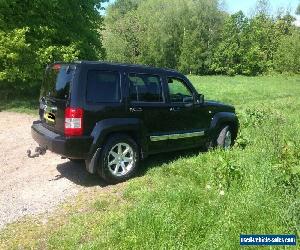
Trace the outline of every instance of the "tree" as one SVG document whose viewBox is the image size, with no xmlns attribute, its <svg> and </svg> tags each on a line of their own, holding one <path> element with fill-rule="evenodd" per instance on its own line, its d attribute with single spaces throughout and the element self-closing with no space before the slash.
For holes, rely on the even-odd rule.
<svg viewBox="0 0 300 250">
<path fill-rule="evenodd" d="M 208 73 L 210 69 L 212 50 L 218 39 L 220 29 L 224 14 L 218 8 L 218 1 L 201 0 L 197 1 L 191 0 L 143 0 L 137 1 L 130 0 L 124 1 L 118 0 L 109 8 L 105 19 L 106 29 L 104 32 L 104 46 L 107 52 L 107 59 L 113 61 L 133 62 L 163 67 L 176 68 L 188 73 L 189 72 L 201 74 Z"/>
<path fill-rule="evenodd" d="M 273 52 L 276 48 L 276 44 L 274 28 L 274 23 L 271 17 L 267 15 L 263 14 L 259 14 L 254 17 L 250 19 L 249 24 L 245 32 L 245 38 L 243 41 L 243 45 L 245 52 L 243 59 L 243 74 L 250 75 L 257 75 L 272 69 Z"/>
<path fill-rule="evenodd" d="M 10 88 L 15 89 L 21 89 L 30 83 L 35 83 L 38 85 L 41 79 L 45 65 L 57 60 L 92 59 L 102 58 L 104 54 L 99 31 L 102 25 L 102 19 L 98 10 L 101 6 L 101 0 L 64 0 L 58 1 L 36 0 L 2 0 L 0 3 L 0 23 L 1 41 L 6 41 L 1 45 L 2 51 L 10 51 L 10 53 L 18 56 L 13 60 L 2 53 L 0 55 L 1 66 L 0 71 L 2 85 L 10 82 Z M 19 69 L 19 73 L 14 73 L 13 77 L 6 73 L 15 69 Z M 15 38 L 20 39 L 20 43 L 15 44 Z"/>
<path fill-rule="evenodd" d="M 211 73 L 211 66 L 213 59 L 213 51 L 219 41 L 222 25 L 226 14 L 218 9 L 218 1 L 193 1 L 189 6 L 189 11 L 186 16 L 185 20 L 186 20 L 184 33 L 179 64 L 179 69 L 186 73 L 203 74 L 207 74 Z"/>
<path fill-rule="evenodd" d="M 110 20 L 106 19 L 106 29 L 104 33 L 104 39 L 103 43 L 106 50 L 107 55 L 107 59 L 111 61 L 115 61 L 133 63 L 138 63 L 139 60 L 140 50 L 139 42 L 142 31 L 140 22 L 136 11 L 128 11 L 123 17 L 123 15 L 116 17 L 112 16 Z"/>
<path fill-rule="evenodd" d="M 270 4 L 269 0 L 257 0 L 255 10 L 255 14 L 253 15 L 261 16 L 261 15 L 265 16 L 269 15 L 270 8 Z"/>
<path fill-rule="evenodd" d="M 183 35 L 183 22 L 184 18 L 183 14 L 186 9 L 186 2 L 177 0 L 173 1 L 169 0 L 158 1 L 160 0 L 149 0 L 144 2 L 137 11 L 140 18 L 139 18 L 143 31 L 139 37 L 141 54 L 140 52 L 139 62 L 155 66 L 173 68 L 177 68 L 180 53 L 180 49 Z M 143 9 L 147 11 L 145 15 Z"/>
<path fill-rule="evenodd" d="M 31 67 L 33 60 L 31 56 L 31 51 L 30 47 L 26 42 L 26 33 L 28 32 L 28 28 L 21 29 L 15 29 L 12 31 L 6 33 L 0 30 L 0 81 L 8 83 L 9 82 L 14 82 L 19 79 L 23 81 L 30 79 L 33 70 Z"/>
<path fill-rule="evenodd" d="M 245 36 L 245 31 L 249 25 L 249 21 L 247 17 L 241 11 L 226 18 L 221 34 L 221 38 L 219 43 L 215 50 L 213 59 L 212 70 L 218 73 L 232 75 L 239 74 L 243 73 L 244 62 L 243 57 L 246 50 L 243 46 L 244 46 Z"/>
<path fill-rule="evenodd" d="M 279 45 L 276 51 L 274 58 L 275 69 L 281 73 L 285 72 L 294 73 L 300 73 L 300 34 L 299 30 L 295 30 L 291 35 L 285 36 L 282 37 L 279 43 Z"/>
<path fill-rule="evenodd" d="M 109 8 L 110 14 L 112 15 L 111 11 L 115 11 L 114 16 L 124 16 L 129 12 L 137 9 L 139 5 L 143 0 L 118 0 L 112 4 Z"/>
<path fill-rule="evenodd" d="M 295 28 L 293 25 L 294 18 L 288 13 L 281 15 L 274 19 L 274 18 L 266 14 L 266 8 L 260 8 L 256 15 L 251 18 L 246 18 L 242 12 L 237 13 L 232 15 L 226 19 L 221 34 L 221 39 L 216 47 L 213 58 L 212 70 L 218 73 L 232 75 L 238 74 L 251 75 L 256 75 L 271 71 L 274 69 L 274 54 L 277 49 L 281 38 L 290 34 Z"/>
</svg>

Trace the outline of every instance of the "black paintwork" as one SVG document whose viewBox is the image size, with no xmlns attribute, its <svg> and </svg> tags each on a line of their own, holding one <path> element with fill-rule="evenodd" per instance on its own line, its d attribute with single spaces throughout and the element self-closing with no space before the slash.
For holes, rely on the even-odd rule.
<svg viewBox="0 0 300 250">
<path fill-rule="evenodd" d="M 56 119 L 54 124 L 47 124 L 44 120 L 32 124 L 32 134 L 34 139 L 41 145 L 58 154 L 71 158 L 86 159 L 87 165 L 91 164 L 95 152 L 100 153 L 96 150 L 102 147 L 108 136 L 114 133 L 126 133 L 133 137 L 141 148 L 141 155 L 143 159 L 149 154 L 201 146 L 216 135 L 220 126 L 226 124 L 231 125 L 235 138 L 238 130 L 238 120 L 236 116 L 234 107 L 214 101 L 201 101 L 201 97 L 187 78 L 183 75 L 173 70 L 149 67 L 138 65 L 116 64 L 101 62 L 92 62 L 84 61 L 72 63 L 76 70 L 71 84 L 69 99 L 64 101 L 45 98 L 49 109 L 54 108 Z M 111 71 L 119 73 L 120 78 L 121 98 L 120 102 L 114 103 L 105 103 L 91 104 L 86 101 L 87 72 L 90 70 Z M 130 103 L 128 96 L 128 86 L 127 75 L 130 73 L 135 73 L 152 74 L 160 76 L 163 86 L 164 103 Z M 64 123 L 64 109 L 67 107 L 78 107 L 83 108 L 84 112 L 83 124 L 84 130 L 84 136 L 80 137 L 64 137 L 63 131 Z M 193 94 L 193 103 L 171 103 L 168 95 L 167 78 L 169 77 L 181 79 Z M 194 132 L 197 131 L 205 131 L 204 137 L 199 137 L 153 142 L 149 139 L 151 135 L 158 135 Z M 90 165 L 89 172 L 95 172 L 95 167 Z"/>
</svg>

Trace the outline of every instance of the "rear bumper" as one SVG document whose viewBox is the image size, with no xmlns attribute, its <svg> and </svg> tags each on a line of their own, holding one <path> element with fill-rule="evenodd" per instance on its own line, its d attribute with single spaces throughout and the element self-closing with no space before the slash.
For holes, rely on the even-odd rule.
<svg viewBox="0 0 300 250">
<path fill-rule="evenodd" d="M 33 123 L 31 127 L 31 133 L 34 140 L 41 146 L 55 153 L 68 158 L 79 159 L 87 159 L 88 157 L 90 148 L 93 140 L 91 136 L 69 137 L 65 137 L 54 132 L 46 128 L 38 121 Z"/>
</svg>

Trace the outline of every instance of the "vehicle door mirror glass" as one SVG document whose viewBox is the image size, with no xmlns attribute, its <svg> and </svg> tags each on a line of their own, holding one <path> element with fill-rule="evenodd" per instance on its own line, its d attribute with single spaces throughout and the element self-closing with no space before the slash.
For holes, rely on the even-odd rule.
<svg viewBox="0 0 300 250">
<path fill-rule="evenodd" d="M 197 103 L 202 104 L 204 103 L 204 95 L 202 94 L 198 94 L 197 99 Z"/>
</svg>

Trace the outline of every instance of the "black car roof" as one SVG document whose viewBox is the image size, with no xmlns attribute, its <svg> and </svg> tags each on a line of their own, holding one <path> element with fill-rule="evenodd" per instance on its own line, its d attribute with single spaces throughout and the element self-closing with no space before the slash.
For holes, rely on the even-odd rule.
<svg viewBox="0 0 300 250">
<path fill-rule="evenodd" d="M 111 66 L 115 68 L 119 68 L 118 67 L 129 70 L 135 70 L 137 71 L 141 70 L 145 72 L 154 73 L 152 72 L 166 73 L 173 74 L 171 75 L 183 76 L 183 75 L 175 70 L 166 68 L 162 68 L 154 67 L 143 65 L 134 64 L 116 63 L 109 62 L 103 61 L 74 61 L 74 62 L 70 64 L 90 65 L 102 65 L 106 68 Z M 58 63 L 64 64 L 67 62 L 55 62 L 55 64 Z"/>
</svg>

